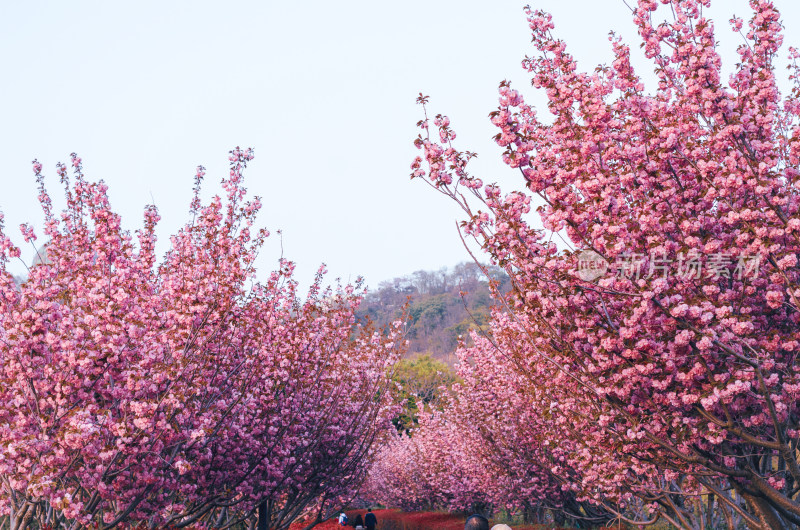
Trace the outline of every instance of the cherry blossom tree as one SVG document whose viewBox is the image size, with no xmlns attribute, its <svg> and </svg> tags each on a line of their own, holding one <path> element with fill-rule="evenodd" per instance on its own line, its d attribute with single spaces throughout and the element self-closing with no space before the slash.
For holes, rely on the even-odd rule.
<svg viewBox="0 0 800 530">
<path fill-rule="evenodd" d="M 103 184 L 87 181 L 79 157 L 72 155 L 72 179 L 66 165 L 57 166 L 68 204 L 60 215 L 54 214 L 39 163 L 33 162 L 45 217 L 46 254 L 18 287 L 5 267 L 21 253 L 0 227 L 0 394 L 0 513 L 10 528 L 114 528 L 122 524 L 144 528 L 186 527 L 225 528 L 241 523 L 260 528 L 285 528 L 298 516 L 312 509 L 318 521 L 351 496 L 360 482 L 376 441 L 392 429 L 390 421 L 396 411 L 387 394 L 392 365 L 399 351 L 398 325 L 384 333 L 356 323 L 355 311 L 361 298 L 359 286 L 322 289 L 323 268 L 303 300 L 287 260 L 263 282 L 257 282 L 254 260 L 268 233 L 253 228 L 261 200 L 247 197 L 242 174 L 254 153 L 236 148 L 230 155 L 230 175 L 221 181 L 226 194 L 203 205 L 199 195 L 204 168 L 198 168 L 188 224 L 170 239 L 170 249 L 159 263 L 156 252 L 157 209 L 145 207 L 143 227 L 132 237 L 112 210 Z M 21 226 L 27 242 L 37 239 L 31 227 Z"/>
<path fill-rule="evenodd" d="M 774 62 L 783 39 L 779 13 L 768 0 L 752 0 L 749 24 L 732 18 L 733 30 L 743 32 L 738 65 L 725 81 L 713 22 L 702 15 L 708 0 L 640 0 L 631 11 L 646 58 L 651 61 L 657 85 L 651 92 L 631 66 L 629 47 L 612 34 L 613 62 L 590 73 L 581 72 L 563 42 L 554 37 L 552 17 L 541 11 L 526 10 L 537 54 L 522 61 L 535 86 L 547 93 L 549 117 L 542 118 L 507 81 L 500 84 L 500 107 L 490 115 L 505 164 L 519 172 L 524 189 L 506 194 L 467 172 L 473 153 L 455 148 L 455 134 L 446 116 L 425 117 L 417 144 L 424 154 L 412 163 L 412 177 L 421 178 L 465 209 L 464 232 L 510 275 L 514 287 L 509 297 L 499 297 L 492 333 L 465 354 L 476 367 L 498 370 L 528 406 L 534 433 L 511 452 L 541 451 L 533 461 L 556 457 L 538 480 L 551 473 L 565 489 L 630 522 L 643 525 L 662 518 L 683 529 L 744 524 L 750 528 L 786 528 L 800 525 L 798 326 L 798 166 L 800 152 L 798 52 L 790 48 L 789 93 L 781 96 Z M 513 425 L 519 412 L 498 405 L 491 410 Z M 534 204 L 542 228 L 532 225 Z"/>
<path fill-rule="evenodd" d="M 475 333 L 475 346 L 458 350 L 460 382 L 454 386 L 444 411 L 423 414 L 418 428 L 408 436 L 399 436 L 382 449 L 367 489 L 372 497 L 387 504 L 409 509 L 446 509 L 454 511 L 491 513 L 501 508 L 514 512 L 521 512 L 531 522 L 551 522 L 563 525 L 569 521 L 597 525 L 613 521 L 613 514 L 584 496 L 577 495 L 570 486 L 579 475 L 568 458 L 577 449 L 568 437 L 559 435 L 570 426 L 554 421 L 548 406 L 564 397 L 559 386 L 531 386 L 529 378 L 523 378 L 510 366 L 508 352 L 526 344 L 517 334 L 507 332 L 515 327 L 505 314 L 495 314 L 493 343 Z M 526 370 L 537 370 L 536 357 L 519 355 L 529 363 Z"/>
</svg>

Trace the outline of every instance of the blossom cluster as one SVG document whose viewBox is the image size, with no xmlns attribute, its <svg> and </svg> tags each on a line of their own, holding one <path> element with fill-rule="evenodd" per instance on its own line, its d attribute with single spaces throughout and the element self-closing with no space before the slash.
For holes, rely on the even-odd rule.
<svg viewBox="0 0 800 530">
<path fill-rule="evenodd" d="M 133 235 L 121 228 L 121 217 L 111 209 L 105 184 L 85 179 L 80 158 L 73 154 L 71 169 L 58 165 L 67 205 L 61 215 L 54 214 L 38 161 L 34 163 L 45 219 L 45 243 L 26 281 L 18 287 L 5 267 L 20 252 L 0 226 L 0 517 L 13 528 L 178 527 L 227 527 L 259 516 L 276 529 L 311 510 L 320 517 L 353 495 L 378 440 L 390 430 L 395 408 L 389 397 L 390 369 L 402 345 L 397 324 L 383 334 L 355 320 L 362 292 L 358 286 L 322 288 L 323 268 L 304 298 L 298 291 L 291 262 L 281 261 L 280 268 L 258 282 L 253 262 L 268 233 L 253 228 L 261 200 L 247 197 L 242 174 L 254 153 L 236 148 L 230 155 L 230 172 L 222 182 L 226 197 L 215 196 L 205 205 L 198 195 L 205 171 L 198 167 L 188 223 L 170 238 L 170 249 L 160 261 L 156 254 L 157 209 L 145 207 L 143 227 Z M 351 392 L 355 373 L 364 392 Z M 33 239 L 34 232 L 23 226 L 25 239 Z"/>
<path fill-rule="evenodd" d="M 489 333 L 464 352 L 467 374 L 478 382 L 456 392 L 459 400 L 476 399 L 482 407 L 460 421 L 461 429 L 496 429 L 501 435 L 485 434 L 473 454 L 496 454 L 507 475 L 517 479 L 510 492 L 555 480 L 566 491 L 616 520 L 642 524 L 663 520 L 679 528 L 787 528 L 800 526 L 800 375 L 796 358 L 800 347 L 800 192 L 800 71 L 794 50 L 789 70 L 794 89 L 785 97 L 779 92 L 774 61 L 783 38 L 779 14 L 770 0 L 751 0 L 752 16 L 743 32 L 738 64 L 725 82 L 713 21 L 704 16 L 709 0 L 639 0 L 631 10 L 644 52 L 655 70 L 657 88 L 649 93 L 631 64 L 629 47 L 612 33 L 613 63 L 582 73 L 563 41 L 556 39 L 551 15 L 527 9 L 536 54 L 522 61 L 535 87 L 547 93 L 549 117 L 542 118 L 507 81 L 500 84 L 499 108 L 490 114 L 504 162 L 520 174 L 524 189 L 506 194 L 467 172 L 472 153 L 455 148 L 450 120 L 422 121 L 417 146 L 423 153 L 412 163 L 412 177 L 425 180 L 464 210 L 463 234 L 476 240 L 489 258 L 508 272 L 513 288 L 507 296 L 496 295 L 497 308 Z M 748 256 L 759 262 L 757 275 L 698 274 L 689 281 L 675 274 L 610 274 L 588 282 L 576 274 L 577 259 L 565 257 L 553 241 L 563 235 L 576 253 L 593 251 L 611 263 L 629 256 Z M 449 499 L 474 487 L 457 479 L 435 484 Z M 464 446 L 444 433 L 441 437 L 456 455 Z M 495 399 L 482 399 L 480 392 L 497 392 L 496 385 L 510 385 Z M 563 498 L 562 515 L 574 515 L 572 499 Z M 528 492 L 515 500 L 520 506 L 538 497 Z M 523 397 L 511 409 L 505 405 L 514 392 Z M 535 203 L 538 224 L 530 223 Z M 734 19 L 735 32 L 744 22 Z"/>
</svg>

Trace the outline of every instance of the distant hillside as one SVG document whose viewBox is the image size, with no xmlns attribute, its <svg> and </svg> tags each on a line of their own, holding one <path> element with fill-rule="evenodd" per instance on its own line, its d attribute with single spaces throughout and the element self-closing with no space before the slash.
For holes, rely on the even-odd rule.
<svg viewBox="0 0 800 530">
<path fill-rule="evenodd" d="M 470 328 L 486 325 L 492 303 L 488 280 L 475 263 L 462 263 L 451 269 L 443 268 L 438 271 L 417 271 L 407 276 L 383 282 L 369 292 L 359 310 L 361 316 L 367 315 L 379 325 L 383 326 L 399 317 L 403 306 L 410 298 L 409 317 L 409 357 L 426 354 L 452 365 L 455 360 L 453 353 L 457 345 L 458 335 L 466 335 Z M 499 282 L 501 291 L 506 292 L 509 287 L 509 279 L 503 271 L 496 267 L 489 267 L 490 276 Z"/>
</svg>

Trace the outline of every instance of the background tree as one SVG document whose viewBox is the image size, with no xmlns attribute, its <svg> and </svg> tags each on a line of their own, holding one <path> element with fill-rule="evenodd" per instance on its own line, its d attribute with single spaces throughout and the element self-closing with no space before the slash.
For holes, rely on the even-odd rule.
<svg viewBox="0 0 800 530">
<path fill-rule="evenodd" d="M 448 390 L 457 380 L 456 373 L 446 364 L 426 355 L 398 361 L 394 368 L 393 380 L 399 385 L 397 401 L 403 404 L 400 414 L 393 421 L 396 428 L 407 433 L 416 426 L 420 412 L 428 412 L 432 410 L 440 410 L 444 405 L 444 399 Z"/>
<path fill-rule="evenodd" d="M 508 276 L 499 268 L 492 266 L 482 268 L 474 263 L 462 263 L 449 270 L 445 268 L 435 271 L 417 271 L 410 276 L 396 278 L 381 283 L 376 290 L 368 293 L 358 313 L 367 316 L 380 325 L 386 325 L 401 317 L 404 307 L 408 304 L 409 325 L 407 334 L 409 355 L 427 355 L 451 365 L 455 362 L 454 352 L 461 340 L 469 340 L 469 330 L 478 327 L 486 327 L 492 303 L 489 281 L 497 281 L 500 291 L 506 291 L 509 287 Z"/>
</svg>

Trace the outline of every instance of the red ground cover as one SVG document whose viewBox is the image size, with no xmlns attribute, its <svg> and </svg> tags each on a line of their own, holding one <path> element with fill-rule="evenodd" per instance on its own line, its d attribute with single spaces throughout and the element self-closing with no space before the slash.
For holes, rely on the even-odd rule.
<svg viewBox="0 0 800 530">
<path fill-rule="evenodd" d="M 378 520 L 378 530 L 463 530 L 466 518 L 462 516 L 440 512 L 406 512 L 387 509 L 383 510 L 373 510 Z M 313 530 L 352 530 L 352 526 L 343 528 L 338 525 L 337 519 L 334 518 L 316 526 Z M 556 527 L 541 525 L 516 526 L 514 530 L 550 530 Z M 349 510 L 345 512 L 351 525 L 357 514 L 364 516 L 367 510 Z M 290 530 L 301 530 L 305 525 L 298 522 L 291 525 Z"/>
</svg>

